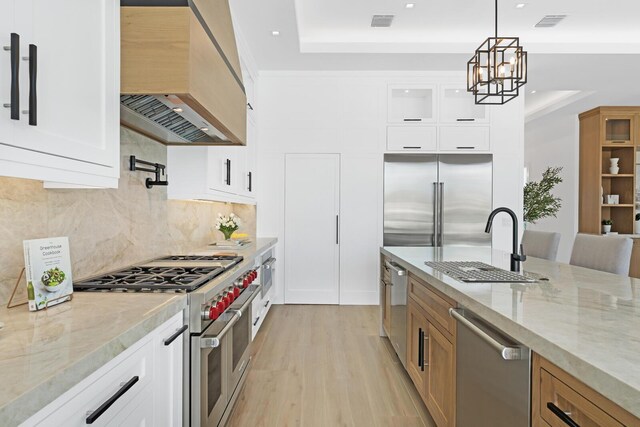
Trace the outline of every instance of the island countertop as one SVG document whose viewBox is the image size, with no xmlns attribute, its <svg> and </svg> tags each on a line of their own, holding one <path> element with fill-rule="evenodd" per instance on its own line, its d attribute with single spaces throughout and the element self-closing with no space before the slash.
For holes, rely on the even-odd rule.
<svg viewBox="0 0 640 427">
<path fill-rule="evenodd" d="M 524 264 L 524 271 L 534 273 L 548 279 L 534 284 L 514 284 L 504 283 L 482 284 L 463 283 L 425 265 L 425 261 L 479 261 L 508 270 L 510 254 L 488 248 L 454 247 L 443 248 L 421 247 L 382 247 L 381 252 L 463 306 L 577 378 L 636 416 L 640 417 L 640 280 L 530 257 Z"/>
</svg>

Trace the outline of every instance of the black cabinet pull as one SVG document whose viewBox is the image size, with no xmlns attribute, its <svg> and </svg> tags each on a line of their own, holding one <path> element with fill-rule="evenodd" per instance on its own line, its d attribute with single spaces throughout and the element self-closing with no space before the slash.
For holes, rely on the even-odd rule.
<svg viewBox="0 0 640 427">
<path fill-rule="evenodd" d="M 420 118 L 404 118 L 403 121 L 408 122 L 420 122 L 423 120 Z"/>
<path fill-rule="evenodd" d="M 134 376 L 126 383 L 112 396 L 106 401 L 97 409 L 90 414 L 86 419 L 86 424 L 92 424 L 105 412 L 121 397 L 139 381 L 139 376 Z"/>
<path fill-rule="evenodd" d="M 423 363 L 424 359 L 424 345 L 423 347 L 424 341 L 423 337 L 424 331 L 420 328 L 419 327 L 418 342 L 418 365 L 421 369 L 421 371 L 424 371 L 424 367 Z"/>
<path fill-rule="evenodd" d="M 475 149 L 475 146 L 457 146 L 456 149 Z"/>
<path fill-rule="evenodd" d="M 19 104 L 20 100 L 19 91 L 19 79 L 20 37 L 17 33 L 11 33 L 10 42 L 11 68 L 11 83 L 10 106 L 10 115 L 12 120 L 19 120 L 20 115 Z"/>
<path fill-rule="evenodd" d="M 260 319 L 260 316 L 258 316 L 253 324 L 253 326 L 256 326 Z"/>
<path fill-rule="evenodd" d="M 270 302 L 270 300 L 268 300 L 265 304 L 264 306 L 265 308 L 268 307 L 268 306 Z"/>
<path fill-rule="evenodd" d="M 37 46 L 31 43 L 29 46 L 29 117 L 29 125 L 33 126 L 37 126 Z"/>
<path fill-rule="evenodd" d="M 252 172 L 248 172 L 248 182 L 249 180 L 248 187 L 248 191 L 251 192 L 252 192 Z"/>
<path fill-rule="evenodd" d="M 571 427 L 579 427 L 581 426 L 577 423 L 568 415 L 553 403 L 551 402 L 547 402 L 547 408 L 552 411 L 555 415 L 567 425 Z"/>
<path fill-rule="evenodd" d="M 420 149 L 423 147 L 419 146 L 403 146 L 403 149 Z"/>
<path fill-rule="evenodd" d="M 457 118 L 456 121 L 459 122 L 472 122 L 476 120 L 473 118 Z"/>
<path fill-rule="evenodd" d="M 226 183 L 227 185 L 231 185 L 231 161 L 230 159 L 226 159 Z"/>
<path fill-rule="evenodd" d="M 338 246 L 339 242 L 339 215 L 336 215 L 336 243 Z"/>
<path fill-rule="evenodd" d="M 176 331 L 173 335 L 168 338 L 164 340 L 164 345 L 167 346 L 171 345 L 173 341 L 174 341 L 180 336 L 188 329 L 188 325 L 183 325 L 181 328 Z"/>
<path fill-rule="evenodd" d="M 251 104 L 252 103 L 247 103 L 248 108 L 253 111 L 254 109 Z"/>
</svg>

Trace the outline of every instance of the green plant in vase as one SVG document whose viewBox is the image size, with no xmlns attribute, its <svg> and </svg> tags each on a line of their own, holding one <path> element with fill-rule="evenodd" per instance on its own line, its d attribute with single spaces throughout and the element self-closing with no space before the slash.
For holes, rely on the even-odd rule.
<svg viewBox="0 0 640 427">
<path fill-rule="evenodd" d="M 525 223 L 535 224 L 538 220 L 549 217 L 556 217 L 562 205 L 562 201 L 559 197 L 555 197 L 551 192 L 557 184 L 561 183 L 563 180 L 560 174 L 562 167 L 549 167 L 542 173 L 542 178 L 539 182 L 533 181 L 526 183 L 524 187 L 524 192 L 523 219 Z"/>
<path fill-rule="evenodd" d="M 603 229 L 602 230 L 604 234 L 607 234 L 611 232 L 612 224 L 613 226 L 613 221 L 609 219 L 606 219 L 602 221 L 602 225 Z"/>
<path fill-rule="evenodd" d="M 234 213 L 230 213 L 227 217 L 219 213 L 216 222 L 215 228 L 223 233 L 225 240 L 230 240 L 233 233 L 238 229 L 240 224 L 240 220 Z"/>
</svg>

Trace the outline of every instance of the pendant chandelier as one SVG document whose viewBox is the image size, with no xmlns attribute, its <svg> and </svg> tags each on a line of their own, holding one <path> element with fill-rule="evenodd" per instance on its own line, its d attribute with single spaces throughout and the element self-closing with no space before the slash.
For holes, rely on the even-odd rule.
<svg viewBox="0 0 640 427">
<path fill-rule="evenodd" d="M 467 70 L 467 90 L 475 95 L 475 104 L 503 105 L 519 95 L 519 88 L 527 83 L 527 53 L 519 43 L 519 37 L 498 37 L 498 0 L 495 0 L 495 37 L 489 37 L 477 48 L 473 57 L 468 61 Z"/>
</svg>

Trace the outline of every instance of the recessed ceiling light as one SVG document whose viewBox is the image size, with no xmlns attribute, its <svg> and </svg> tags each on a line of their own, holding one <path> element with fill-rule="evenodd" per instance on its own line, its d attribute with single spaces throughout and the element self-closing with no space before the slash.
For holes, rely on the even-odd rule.
<svg viewBox="0 0 640 427">
<path fill-rule="evenodd" d="M 411 9 L 415 7 L 415 4 L 413 3 L 408 3 L 404 6 L 408 9 Z"/>
<path fill-rule="evenodd" d="M 536 90 L 533 90 L 529 93 L 534 94 L 536 93 Z"/>
<path fill-rule="evenodd" d="M 519 9 L 521 9 L 525 7 L 526 5 L 526 3 L 517 3 L 515 7 Z"/>
<path fill-rule="evenodd" d="M 176 107 L 172 109 L 174 112 L 179 113 L 183 112 L 183 109 L 178 107 Z"/>
<path fill-rule="evenodd" d="M 199 129 L 203 132 L 205 132 L 209 131 L 209 128 L 208 127 L 202 127 Z"/>
<path fill-rule="evenodd" d="M 280 32 L 276 30 L 275 30 L 271 32 L 272 36 L 279 36 L 280 34 Z"/>
</svg>

